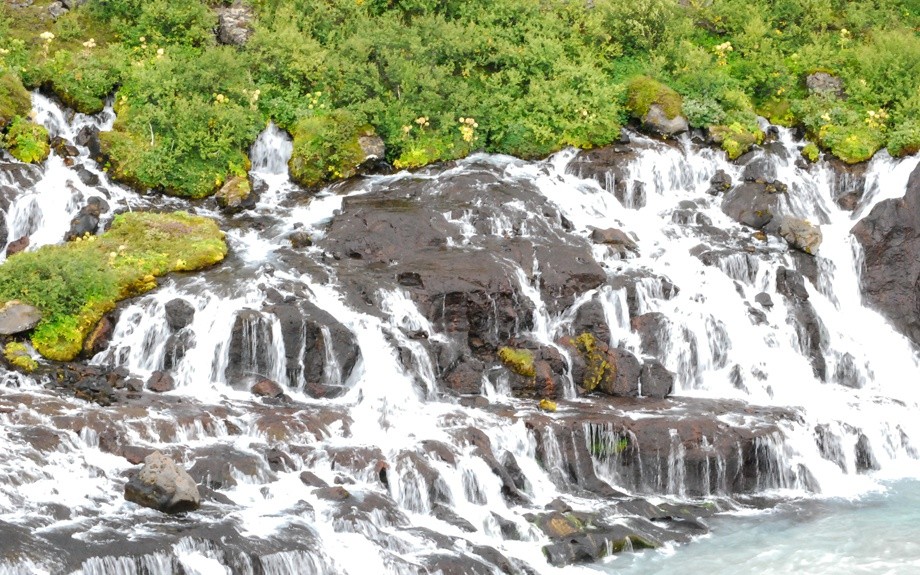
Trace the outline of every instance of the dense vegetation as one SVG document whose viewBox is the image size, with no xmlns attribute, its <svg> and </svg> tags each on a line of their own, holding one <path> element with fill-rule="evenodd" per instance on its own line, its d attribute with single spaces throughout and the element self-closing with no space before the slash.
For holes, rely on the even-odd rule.
<svg viewBox="0 0 920 575">
<path fill-rule="evenodd" d="M 222 234 L 213 220 L 180 212 L 164 214 L 134 212 L 116 216 L 110 229 L 100 236 L 87 235 L 67 244 L 49 246 L 11 256 L 0 268 L 0 301 L 19 300 L 33 305 L 42 312 L 42 319 L 31 335 L 31 341 L 37 351 L 47 358 L 64 361 L 73 359 L 81 350 L 85 339 L 106 312 L 110 311 L 117 301 L 148 291 L 156 286 L 155 277 L 174 271 L 194 270 L 220 262 L 228 251 Z"/>
<path fill-rule="evenodd" d="M 916 0 L 380 0 L 244 0 L 254 10 L 253 34 L 243 48 L 220 46 L 215 39 L 217 0 L 93 0 L 51 22 L 45 1 L 37 0 L 31 7 L 15 9 L 4 3 L 0 37 L 0 125 L 22 112 L 1 107 L 12 79 L 51 90 L 70 106 L 89 112 L 98 110 L 113 91 L 119 120 L 104 141 L 114 175 L 129 183 L 190 197 L 206 196 L 249 167 L 245 151 L 265 122 L 272 120 L 295 135 L 294 177 L 308 185 L 351 174 L 361 157 L 356 137 L 374 130 L 387 142 L 387 159 L 400 168 L 460 157 L 476 149 L 538 157 L 568 145 L 588 147 L 611 143 L 625 123 L 656 102 L 708 132 L 733 157 L 761 139 L 757 113 L 779 124 L 803 126 L 815 144 L 849 162 L 863 161 L 883 146 L 896 156 L 920 150 L 920 8 Z M 842 82 L 832 89 L 808 90 L 806 76 L 821 71 Z"/>
</svg>

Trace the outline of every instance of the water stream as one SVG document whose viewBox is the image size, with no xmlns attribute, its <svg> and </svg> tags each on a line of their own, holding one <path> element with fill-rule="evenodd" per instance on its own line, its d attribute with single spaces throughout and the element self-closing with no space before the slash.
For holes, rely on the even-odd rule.
<svg viewBox="0 0 920 575">
<path fill-rule="evenodd" d="M 755 442 L 760 475 L 745 495 L 797 502 L 753 519 L 745 511 L 712 520 L 713 534 L 690 545 L 616 558 L 603 565 L 566 567 L 566 573 L 664 573 L 676 568 L 723 573 L 744 563 L 751 573 L 783 573 L 809 566 L 812 573 L 905 573 L 920 560 L 907 527 L 917 512 L 918 386 L 920 363 L 910 343 L 862 303 L 859 287 L 860 250 L 848 230 L 879 201 L 901 195 L 918 158 L 895 160 L 880 152 L 868 167 L 864 198 L 856 212 L 843 211 L 833 199 L 833 170 L 825 163 L 803 168 L 794 161 L 801 144 L 783 129 L 767 161 L 789 189 L 779 211 L 821 224 L 823 235 L 815 281 L 805 281 L 809 301 L 820 320 L 825 378 L 816 377 L 812 342 L 794 319 L 798 309 L 776 289 L 778 275 L 799 265 L 782 240 L 771 236 L 747 251 L 751 233 L 725 215 L 707 190 L 718 169 L 738 179 L 742 170 L 719 153 L 682 140 L 674 146 L 632 135 L 637 152 L 620 174 L 627 197 L 615 198 L 616 178 L 600 181 L 578 175 L 575 150 L 565 150 L 540 163 L 484 154 L 422 173 L 371 176 L 307 196 L 287 178 L 290 137 L 270 124 L 249 152 L 261 199 L 252 213 L 228 217 L 206 202 L 194 206 L 195 212 L 219 218 L 232 250 L 225 264 L 201 273 L 164 278 L 157 290 L 122 304 L 110 347 L 89 360 L 94 365 L 124 368 L 141 378 L 166 369 L 176 380 L 176 390 L 135 405 L 98 406 L 45 389 L 41 382 L 8 371 L 0 393 L 0 533 L 0 573 L 110 574 L 223 573 L 502 573 L 487 547 L 512 561 L 504 572 L 555 573 L 540 550 L 549 540 L 527 517 L 560 497 L 575 510 L 603 511 L 610 500 L 566 485 L 571 458 L 565 437 L 587 437 L 593 472 L 617 489 L 658 502 L 721 500 L 735 494 L 732 463 L 706 434 L 691 448 L 675 423 L 665 452 L 637 454 L 630 464 L 620 446 L 637 442 L 614 420 L 586 424 L 564 437 L 527 423 L 562 417 L 587 404 L 569 375 L 560 395 L 569 402 L 557 415 L 540 414 L 534 401 L 512 398 L 507 374 L 482 373 L 480 391 L 495 410 L 445 394 L 437 349 L 449 351 L 458 343 L 423 311 L 402 284 L 370 285 L 359 303 L 340 267 L 320 246 L 332 220 L 351 202 L 409 182 L 430 182 L 430 201 L 440 201 L 439 182 L 462 176 L 489 178 L 503 186 L 532 189 L 560 215 L 534 212 L 522 201 L 507 201 L 482 225 L 474 216 L 484 206 L 445 210 L 450 245 L 483 253 L 504 238 L 530 239 L 567 221 L 572 236 L 584 242 L 595 228 L 619 228 L 635 239 L 636 255 L 593 243 L 591 253 L 609 277 L 640 275 L 631 288 L 609 282 L 576 297 L 574 305 L 560 311 L 540 288 L 547 264 L 497 256 L 522 306 L 533 310 L 533 324 L 516 334 L 557 350 L 564 361 L 572 361 L 558 341 L 570 329 L 579 305 L 598 302 L 607 321 L 610 345 L 650 358 L 630 321 L 646 313 L 665 318 L 655 358 L 675 375 L 674 395 L 700 402 L 740 401 L 757 408 L 714 415 L 720 425 L 757 428 L 759 409 L 792 413 Z M 112 183 L 82 147 L 73 167 L 54 154 L 25 181 L 0 183 L 18 188 L 5 214 L 9 242 L 29 235 L 31 248 L 61 241 L 70 221 L 91 196 L 103 198 L 115 209 L 189 208 L 179 200 L 140 195 Z M 116 435 L 122 444 L 163 450 L 188 467 L 212 465 L 210 484 L 219 495 L 188 516 L 168 517 L 123 500 L 125 473 L 137 467 L 108 447 Z M 82 128 L 112 129 L 111 108 L 96 117 L 72 116 L 38 93 L 32 99 L 38 118 L 52 133 L 73 141 Z M 491 461 L 509 456 L 527 480 L 516 503 Z M 256 402 L 247 388 L 258 377 L 283 384 L 290 403 Z M 343 486 L 358 503 L 349 511 L 305 483 L 305 471 L 331 486 Z M 178 331 L 168 325 L 164 306 L 178 298 L 191 304 L 193 319 Z M 315 243 L 299 253 L 310 265 L 293 265 L 289 237 L 296 230 L 308 232 Z M 763 291 L 773 297 L 760 322 L 752 322 L 750 311 Z M 450 570 L 448 558 L 462 558 L 479 570 Z M 689 450 L 706 454 L 704 472 L 691 465 Z M 303 321 L 292 333 L 284 323 L 292 308 Z M 690 255 L 703 242 L 716 254 L 708 260 Z M 630 420 L 660 416 L 638 408 Z M 890 556 L 895 546 L 908 554 L 900 561 Z M 789 546 L 805 537 L 814 545 Z"/>
</svg>

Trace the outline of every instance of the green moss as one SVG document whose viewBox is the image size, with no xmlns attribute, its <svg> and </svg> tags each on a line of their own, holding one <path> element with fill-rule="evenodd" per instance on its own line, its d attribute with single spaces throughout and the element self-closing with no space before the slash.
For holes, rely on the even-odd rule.
<svg viewBox="0 0 920 575">
<path fill-rule="evenodd" d="M 361 126 L 353 115 L 343 110 L 337 110 L 327 114 L 309 116 L 298 121 L 293 128 L 293 150 L 289 165 L 290 175 L 293 180 L 306 187 L 317 186 L 334 179 L 350 177 L 365 157 L 357 139 L 369 130 L 365 127 Z"/>
<path fill-rule="evenodd" d="M 827 125 L 818 130 L 817 135 L 822 144 L 836 156 L 847 163 L 852 164 L 869 160 L 884 144 L 884 140 L 880 131 L 867 128 L 865 125 L 854 124 L 845 126 L 833 125 Z"/>
<path fill-rule="evenodd" d="M 772 124 L 788 127 L 794 126 L 795 121 L 795 117 L 791 109 L 791 103 L 787 100 L 771 99 L 761 104 L 758 113 L 766 118 Z"/>
<path fill-rule="evenodd" d="M 39 163 L 45 160 L 50 152 L 50 147 L 48 141 L 48 132 L 43 126 L 36 124 L 21 116 L 16 116 L 10 124 L 3 141 L 5 148 L 17 159 L 26 163 Z"/>
<path fill-rule="evenodd" d="M 820 155 L 820 151 L 817 145 L 811 142 L 807 143 L 801 151 L 802 157 L 809 161 L 813 163 L 818 161 Z"/>
<path fill-rule="evenodd" d="M 105 313 L 113 308 L 117 301 L 148 291 L 156 286 L 155 277 L 171 272 L 196 270 L 221 261 L 227 250 L 223 235 L 213 220 L 180 212 L 165 214 L 132 212 L 116 216 L 109 231 L 101 236 L 87 236 L 62 245 L 46 246 L 31 252 L 23 252 L 8 259 L 0 268 L 0 301 L 18 299 L 37 307 L 44 316 L 31 335 L 32 345 L 45 358 L 68 362 L 80 352 L 84 340 Z"/>
<path fill-rule="evenodd" d="M 498 355 L 500 360 L 508 369 L 521 376 L 530 378 L 535 377 L 536 374 L 533 353 L 529 350 L 525 349 L 518 349 L 507 347 L 503 347 L 499 349 Z"/>
<path fill-rule="evenodd" d="M 8 71 L 4 73 L 0 73 L 0 133 L 13 121 L 16 116 L 23 117 L 28 116 L 31 106 L 31 98 L 18 76 Z"/>
<path fill-rule="evenodd" d="M 681 96 L 675 91 L 667 86 L 647 76 L 639 76 L 632 79 L 627 86 L 627 108 L 636 118 L 641 118 L 646 115 L 653 104 L 659 105 L 668 118 L 672 119 L 681 114 L 682 106 Z"/>
<path fill-rule="evenodd" d="M 32 358 L 24 344 L 20 342 L 10 342 L 5 345 L 3 352 L 5 359 L 13 366 L 26 373 L 30 373 L 38 367 L 38 363 Z"/>
<path fill-rule="evenodd" d="M 606 355 L 600 348 L 596 338 L 593 334 L 586 332 L 572 339 L 573 344 L 585 362 L 585 370 L 583 380 L 579 383 L 588 392 L 592 391 L 605 381 L 612 382 L 616 374 L 616 368 L 607 359 Z"/>
</svg>

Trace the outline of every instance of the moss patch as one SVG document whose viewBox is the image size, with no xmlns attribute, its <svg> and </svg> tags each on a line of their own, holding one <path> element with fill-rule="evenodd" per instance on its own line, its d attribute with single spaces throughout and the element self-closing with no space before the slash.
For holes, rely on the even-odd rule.
<svg viewBox="0 0 920 575">
<path fill-rule="evenodd" d="M 35 251 L 16 254 L 0 267 L 0 301 L 19 299 L 38 308 L 44 316 L 31 335 L 32 345 L 45 358 L 68 362 L 79 353 L 87 336 L 106 312 L 112 309 L 117 301 L 146 292 L 156 286 L 156 277 L 170 272 L 195 270 L 220 262 L 228 251 L 223 235 L 213 220 L 181 212 L 162 214 L 133 212 L 116 216 L 110 230 L 101 236 L 87 236 L 62 245 L 46 246 Z"/>
<path fill-rule="evenodd" d="M 749 150 L 753 145 L 762 143 L 765 134 L 758 128 L 752 128 L 736 122 L 729 125 L 716 126 L 710 127 L 710 135 L 715 142 L 720 144 L 722 148 L 730 159 L 736 159 Z"/>
<path fill-rule="evenodd" d="M 681 114 L 682 106 L 681 96 L 671 88 L 647 76 L 639 76 L 632 79 L 627 86 L 627 108 L 634 116 L 640 119 L 646 115 L 653 104 L 659 105 L 668 118 L 672 119 Z"/>
<path fill-rule="evenodd" d="M 818 161 L 820 155 L 820 151 L 817 145 L 813 143 L 809 142 L 801 151 L 801 156 L 808 161 L 813 163 Z"/>
<path fill-rule="evenodd" d="M 609 362 L 604 351 L 600 349 L 596 338 L 593 334 L 586 332 L 570 340 L 585 361 L 585 371 L 581 386 L 587 391 L 592 391 L 605 381 L 612 382 L 616 374 L 616 367 Z"/>
<path fill-rule="evenodd" d="M 25 345 L 20 342 L 8 342 L 4 348 L 3 353 L 6 360 L 14 367 L 26 373 L 30 373 L 38 367 L 38 363 L 30 355 Z"/>
<path fill-rule="evenodd" d="M 530 350 L 524 349 L 516 349 L 508 347 L 503 347 L 499 349 L 498 355 L 501 362 L 509 369 L 515 373 L 524 377 L 533 378 L 536 374 L 533 354 Z"/>
</svg>

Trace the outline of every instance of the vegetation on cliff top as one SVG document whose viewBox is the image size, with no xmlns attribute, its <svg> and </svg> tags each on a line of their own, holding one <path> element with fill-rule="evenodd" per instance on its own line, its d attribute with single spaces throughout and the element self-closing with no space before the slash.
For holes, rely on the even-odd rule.
<svg viewBox="0 0 920 575">
<path fill-rule="evenodd" d="M 51 360 L 70 361 L 80 352 L 84 340 L 105 313 L 112 309 L 117 301 L 148 291 L 156 286 L 155 277 L 171 272 L 196 270 L 220 262 L 228 251 L 222 234 L 213 220 L 180 212 L 169 214 L 133 212 L 116 216 L 110 229 L 100 236 L 87 235 L 75 241 L 14 255 L 0 266 L 0 301 L 19 300 L 33 305 L 43 313 L 42 319 L 31 335 L 32 344 L 39 353 Z"/>
<path fill-rule="evenodd" d="M 613 142 L 623 124 L 641 112 L 642 102 L 630 101 L 628 87 L 638 77 L 678 106 L 693 127 L 705 128 L 734 157 L 761 138 L 756 113 L 782 124 L 804 126 L 814 143 L 849 162 L 862 161 L 885 145 L 895 156 L 920 150 L 920 10 L 913 0 L 858 2 L 839 0 L 593 0 L 464 0 L 244 0 L 254 11 L 251 39 L 241 48 L 216 45 L 217 3 L 194 0 L 92 0 L 52 22 L 47 16 L 48 0 L 37 0 L 27 9 L 0 4 L 0 78 L 17 74 L 29 88 L 43 86 L 80 111 L 96 112 L 113 89 L 119 118 L 104 144 L 115 176 L 130 183 L 188 197 L 206 196 L 247 169 L 246 149 L 269 118 L 295 135 L 293 166 L 301 182 L 316 183 L 351 174 L 357 161 L 356 134 L 370 127 L 387 142 L 387 159 L 402 168 L 456 158 L 478 149 L 530 157 L 545 155 L 566 145 L 593 147 Z M 805 78 L 821 71 L 840 84 L 808 88 Z"/>
</svg>

